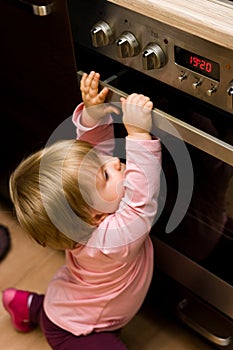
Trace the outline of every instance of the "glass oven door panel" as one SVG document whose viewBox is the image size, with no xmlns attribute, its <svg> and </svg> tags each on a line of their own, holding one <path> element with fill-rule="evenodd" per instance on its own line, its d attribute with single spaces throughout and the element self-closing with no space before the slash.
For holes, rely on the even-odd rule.
<svg viewBox="0 0 233 350">
<path fill-rule="evenodd" d="M 203 148 L 201 143 L 206 141 L 201 139 L 199 148 L 187 143 L 186 144 L 192 162 L 194 178 L 194 184 L 191 202 L 185 216 L 178 226 L 170 233 L 166 234 L 166 226 L 173 209 L 177 196 L 179 184 L 178 183 L 179 179 L 173 175 L 177 174 L 176 167 L 168 151 L 164 147 L 163 152 L 163 167 L 167 184 L 166 202 L 161 216 L 156 223 L 152 231 L 154 235 L 189 258 L 196 262 L 231 285 L 233 285 L 233 274 L 232 272 L 233 260 L 233 169 L 232 165 L 233 155 L 232 147 L 233 141 L 233 117 L 219 111 L 207 108 L 206 106 L 195 103 L 192 101 L 184 107 L 180 98 L 169 97 L 162 107 L 165 111 L 177 116 L 181 120 L 185 120 L 188 124 L 214 138 L 223 142 L 224 146 L 220 152 L 224 153 L 226 144 L 229 152 L 227 157 L 217 157 L 204 151 L 201 149 L 208 149 L 205 144 Z M 179 142 L 175 137 L 163 134 L 163 138 L 171 138 L 175 149 Z M 218 146 L 211 143 L 210 147 L 215 151 Z M 229 164 L 223 160 L 230 160 Z"/>
<path fill-rule="evenodd" d="M 166 227 L 176 201 L 179 185 L 178 178 L 173 175 L 176 174 L 176 167 L 167 150 L 163 148 L 163 169 L 167 184 L 166 202 L 161 215 L 155 224 L 152 230 L 152 234 L 183 254 L 226 281 L 233 286 L 233 275 L 231 267 L 233 266 L 233 203 L 232 199 L 233 187 L 233 167 L 211 156 L 206 153 L 191 146 L 187 145 L 193 166 L 194 176 L 194 186 L 191 201 L 186 214 L 178 226 L 170 233 L 166 233 Z M 162 202 L 165 194 L 161 193 Z M 176 142 L 174 137 L 174 148 Z"/>
</svg>

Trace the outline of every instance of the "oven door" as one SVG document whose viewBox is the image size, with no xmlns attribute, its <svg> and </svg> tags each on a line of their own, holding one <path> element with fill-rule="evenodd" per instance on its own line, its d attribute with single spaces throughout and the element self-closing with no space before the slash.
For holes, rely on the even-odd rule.
<svg viewBox="0 0 233 350">
<path fill-rule="evenodd" d="M 229 326 L 228 321 L 232 322 L 233 316 L 233 275 L 232 271 L 233 261 L 233 153 L 233 116 L 221 112 L 199 104 L 187 96 L 171 91 L 160 83 L 146 78 L 142 74 L 122 68 L 119 72 L 105 77 L 100 85 L 109 87 L 108 102 L 119 105 L 120 97 L 136 91 L 148 95 L 154 101 L 153 120 L 153 133 L 161 139 L 163 150 L 163 158 L 159 207 L 156 221 L 151 231 L 151 236 L 155 245 L 156 268 L 164 273 L 186 288 L 199 298 L 213 307 L 218 312 L 213 316 L 218 322 L 209 328 L 210 322 L 201 320 L 192 320 L 186 313 L 185 308 L 187 303 L 181 300 L 177 309 L 180 317 L 193 328 L 217 345 L 226 347 L 230 349 L 232 345 L 233 326 Z M 124 129 L 118 120 L 116 124 L 116 139 L 124 136 Z M 79 70 L 78 77 L 82 76 L 83 72 Z M 122 157 L 122 151 L 117 156 Z M 197 309 L 200 310 L 200 304 Z"/>
</svg>

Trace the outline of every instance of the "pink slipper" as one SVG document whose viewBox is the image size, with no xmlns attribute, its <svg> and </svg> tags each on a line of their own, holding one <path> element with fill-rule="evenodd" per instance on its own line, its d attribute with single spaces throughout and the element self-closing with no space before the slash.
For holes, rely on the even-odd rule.
<svg viewBox="0 0 233 350">
<path fill-rule="evenodd" d="M 27 304 L 28 302 L 28 298 L 31 293 L 27 291 L 18 290 L 14 288 L 8 288 L 3 291 L 2 300 L 5 308 L 10 314 L 12 323 L 16 330 L 23 332 L 29 332 L 36 327 L 35 326 L 35 325 L 30 322 L 29 317 L 29 309 Z"/>
</svg>

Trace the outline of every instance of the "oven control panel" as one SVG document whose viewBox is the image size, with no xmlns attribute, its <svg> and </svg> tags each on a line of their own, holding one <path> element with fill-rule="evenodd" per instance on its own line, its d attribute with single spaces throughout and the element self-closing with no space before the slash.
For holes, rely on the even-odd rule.
<svg viewBox="0 0 233 350">
<path fill-rule="evenodd" d="M 72 10 L 71 17 L 71 23 L 74 41 L 100 54 L 110 58 L 173 87 L 228 112 L 233 113 L 233 55 L 232 51 L 150 18 L 106 1 L 99 1 L 97 6 L 92 0 L 78 1 L 77 9 Z"/>
</svg>

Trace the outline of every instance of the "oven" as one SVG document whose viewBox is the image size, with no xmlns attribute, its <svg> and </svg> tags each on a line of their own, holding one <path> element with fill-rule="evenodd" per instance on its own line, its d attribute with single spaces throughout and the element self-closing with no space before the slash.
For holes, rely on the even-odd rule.
<svg viewBox="0 0 233 350">
<path fill-rule="evenodd" d="M 108 86 L 110 93 L 109 102 L 118 103 L 120 97 L 135 92 L 147 94 L 154 101 L 153 120 L 153 132 L 160 137 L 163 148 L 163 168 L 159 201 L 159 211 L 151 233 L 155 248 L 155 280 L 159 278 L 156 289 L 163 285 L 161 296 L 165 305 L 173 308 L 179 318 L 219 348 L 233 349 L 233 214 L 233 58 L 232 51 L 130 10 L 104 0 L 93 1 L 91 0 L 75 1 L 69 0 L 68 5 L 78 73 L 78 78 L 85 71 L 95 70 L 101 73 L 102 86 Z M 115 131 L 118 138 L 124 136 L 124 129 L 118 123 Z"/>
</svg>

